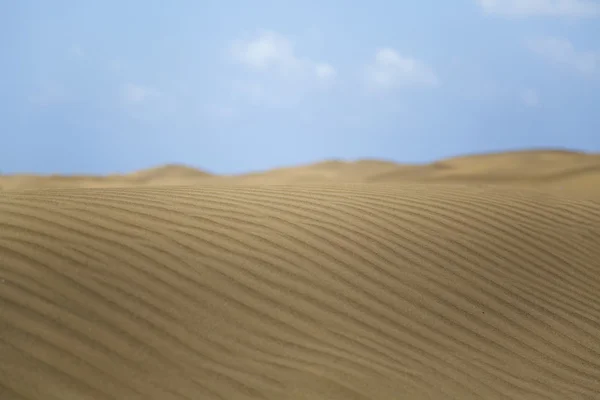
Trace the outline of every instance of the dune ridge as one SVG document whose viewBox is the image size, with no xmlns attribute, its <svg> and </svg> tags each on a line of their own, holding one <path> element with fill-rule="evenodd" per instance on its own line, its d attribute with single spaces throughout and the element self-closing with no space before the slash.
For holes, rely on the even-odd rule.
<svg viewBox="0 0 600 400">
<path fill-rule="evenodd" d="M 564 192 L 569 196 L 591 199 L 600 199 L 600 154 L 558 149 L 538 149 L 496 153 L 482 154 L 454 157 L 427 164 L 402 164 L 390 161 L 362 159 L 352 161 L 332 160 L 306 165 L 277 168 L 265 171 L 230 175 L 215 174 L 182 164 L 169 164 L 125 174 L 115 174 L 108 176 L 73 176 L 0 175 L 0 187 L 1 191 L 47 188 L 158 186 L 174 186 L 217 183 L 261 185 L 268 184 L 305 184 L 342 183 L 397 184 L 415 183 L 492 185 L 525 188 L 535 188 L 557 194 Z"/>
<path fill-rule="evenodd" d="M 544 191 L 469 185 L 415 184 L 378 185 L 366 184 L 227 185 L 209 182 L 192 186 L 57 189 L 0 191 L 0 399 L 448 399 L 599 399 L 600 391 L 600 202 L 554 195 Z"/>
</svg>

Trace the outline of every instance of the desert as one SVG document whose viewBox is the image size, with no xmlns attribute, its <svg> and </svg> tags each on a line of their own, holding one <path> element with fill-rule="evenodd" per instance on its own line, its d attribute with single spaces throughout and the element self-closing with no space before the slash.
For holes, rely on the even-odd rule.
<svg viewBox="0 0 600 400">
<path fill-rule="evenodd" d="M 457 157 L 423 165 L 407 165 L 378 160 L 334 161 L 224 177 L 177 164 L 116 176 L 1 175 L 0 181 L 0 399 L 237 399 L 599 399 L 600 391 L 600 155 L 572 151 L 534 150 Z"/>
<path fill-rule="evenodd" d="M 0 0 L 0 400 L 600 400 L 600 0 L 335 1 L 291 0 L 168 1 L 164 0 L 88 1 Z"/>
</svg>

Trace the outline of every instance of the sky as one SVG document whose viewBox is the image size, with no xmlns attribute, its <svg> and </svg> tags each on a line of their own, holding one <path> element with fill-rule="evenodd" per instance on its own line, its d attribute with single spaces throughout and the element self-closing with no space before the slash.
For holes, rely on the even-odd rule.
<svg viewBox="0 0 600 400">
<path fill-rule="evenodd" d="M 565 148 L 600 153 L 600 0 L 319 0 L 126 0 L 37 0 L 0 0 L 0 169 L 1 173 L 84 174 L 124 173 L 168 163 L 182 163 L 220 174 L 234 174 L 335 159 L 377 158 L 405 163 L 423 163 L 463 154 L 534 148 Z"/>
</svg>

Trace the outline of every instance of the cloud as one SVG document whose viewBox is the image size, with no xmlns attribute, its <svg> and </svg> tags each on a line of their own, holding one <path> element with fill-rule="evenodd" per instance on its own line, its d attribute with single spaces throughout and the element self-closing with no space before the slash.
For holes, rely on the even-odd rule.
<svg viewBox="0 0 600 400">
<path fill-rule="evenodd" d="M 556 17 L 560 16 L 569 17 L 594 17 L 600 15 L 600 3 L 588 0 L 475 0 L 485 13 L 514 17 L 535 16 L 551 16 Z"/>
<path fill-rule="evenodd" d="M 285 36 L 277 32 L 262 30 L 244 38 L 233 41 L 228 49 L 229 60 L 244 68 L 239 75 L 231 76 L 226 84 L 229 88 L 231 95 L 230 101 L 237 102 L 241 101 L 246 105 L 257 106 L 275 109 L 289 109 L 297 106 L 302 102 L 318 93 L 322 94 L 333 89 L 337 76 L 336 68 L 329 63 L 298 54 L 293 42 Z M 242 106 L 238 103 L 234 108 L 238 109 Z"/>
<path fill-rule="evenodd" d="M 234 41 L 231 47 L 230 52 L 234 60 L 243 65 L 253 70 L 258 71 L 269 72 L 277 74 L 279 78 L 296 79 L 310 77 L 325 80 L 333 79 L 336 74 L 335 68 L 328 63 L 318 62 L 305 57 L 301 57 L 296 54 L 293 43 L 286 37 L 278 33 L 270 31 L 260 31 L 252 37 L 248 39 Z"/>
<path fill-rule="evenodd" d="M 551 37 L 537 38 L 531 39 L 526 42 L 527 47 L 533 52 L 550 62 L 570 68 L 582 74 L 591 75 L 597 72 L 600 68 L 600 53 L 589 51 L 577 50 L 571 42 L 567 39 Z"/>
<path fill-rule="evenodd" d="M 131 83 L 126 83 L 122 88 L 122 99 L 128 104 L 138 104 L 143 103 L 151 99 L 154 99 L 160 96 L 160 92 L 156 89 L 148 86 L 144 86 Z"/>
<path fill-rule="evenodd" d="M 523 104 L 529 107 L 535 107 L 539 105 L 539 97 L 536 91 L 532 89 L 526 89 L 521 92 L 521 100 Z"/>
<path fill-rule="evenodd" d="M 292 44 L 288 39 L 274 32 L 265 31 L 249 40 L 238 40 L 233 43 L 232 48 L 232 54 L 236 60 L 250 67 L 257 69 L 266 69 L 273 66 L 285 67 L 289 67 L 297 63 Z"/>
<path fill-rule="evenodd" d="M 390 48 L 382 48 L 377 51 L 373 62 L 366 68 L 368 85 L 374 88 L 390 89 L 408 85 L 431 86 L 438 86 L 439 80 L 432 68 L 423 62 L 411 57 L 403 56 L 396 51 Z"/>
<path fill-rule="evenodd" d="M 336 75 L 336 71 L 330 64 L 323 63 L 315 65 L 315 72 L 318 78 L 321 79 L 325 80 L 334 78 Z"/>
</svg>

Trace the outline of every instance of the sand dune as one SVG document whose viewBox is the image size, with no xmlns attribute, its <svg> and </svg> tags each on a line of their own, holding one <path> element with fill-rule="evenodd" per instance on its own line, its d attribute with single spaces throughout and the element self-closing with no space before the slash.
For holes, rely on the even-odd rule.
<svg viewBox="0 0 600 400">
<path fill-rule="evenodd" d="M 560 195 L 564 192 L 571 197 L 576 195 L 580 198 L 600 199 L 600 155 L 573 151 L 557 150 L 530 150 L 490 154 L 479 154 L 452 158 L 428 164 L 401 164 L 393 162 L 367 159 L 354 161 L 332 160 L 308 165 L 287 167 L 258 172 L 234 175 L 223 175 L 213 174 L 188 166 L 177 164 L 166 165 L 126 174 L 106 176 L 70 176 L 0 175 L 0 191 L 48 188 L 76 188 L 186 185 L 227 183 L 256 185 L 277 184 L 368 183 L 372 184 L 431 183 L 471 184 L 534 188 Z"/>
<path fill-rule="evenodd" d="M 77 188 L 17 185 L 0 193 L 0 399 L 152 399 L 345 399 L 600 399 L 600 201 L 582 198 L 583 184 L 597 179 L 593 172 L 561 178 L 582 190 L 575 195 L 505 184 L 497 186 L 465 180 L 458 183 L 411 183 L 390 179 L 386 184 L 364 183 L 375 176 L 413 167 L 373 161 L 302 166 L 300 170 L 334 172 L 325 182 L 259 186 L 256 174 L 243 179 L 218 177 L 177 166 L 129 176 L 106 178 L 104 188 L 82 177 Z M 581 169 L 599 160 L 591 155 L 534 153 L 539 167 L 560 176 L 559 163 L 567 170 L 567 156 Z M 445 171 L 483 168 L 475 156 L 422 167 L 442 176 Z M 263 182 L 294 181 L 310 172 L 276 171 Z M 488 156 L 509 172 L 523 153 Z M 193 186 L 166 186 L 168 182 L 188 179 L 198 180 Z M 351 184 L 351 170 L 364 182 Z"/>
</svg>

